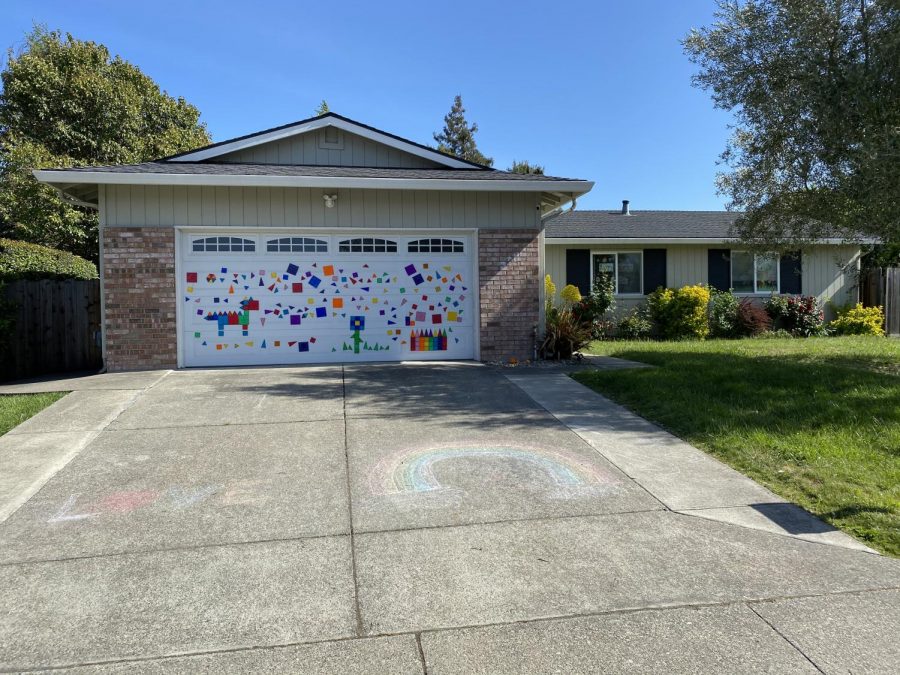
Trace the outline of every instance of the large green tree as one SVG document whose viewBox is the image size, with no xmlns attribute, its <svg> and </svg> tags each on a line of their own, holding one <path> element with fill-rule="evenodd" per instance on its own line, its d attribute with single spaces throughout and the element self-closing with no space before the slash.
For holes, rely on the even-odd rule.
<svg viewBox="0 0 900 675">
<path fill-rule="evenodd" d="M 691 31 L 684 43 L 687 55 L 700 67 L 694 84 L 711 92 L 716 106 L 734 113 L 737 125 L 722 158 L 725 169 L 718 177 L 720 191 L 730 198 L 730 207 L 745 212 L 736 225 L 740 238 L 760 246 L 783 245 L 829 234 L 851 238 L 870 236 L 900 242 L 900 1 L 890 0 L 720 0 L 713 25 Z"/>
<path fill-rule="evenodd" d="M 545 170 L 545 166 L 530 163 L 528 160 L 514 160 L 508 170 L 508 171 L 512 173 L 538 175 L 543 175 Z"/>
<path fill-rule="evenodd" d="M 39 27 L 26 36 L 25 45 L 19 52 L 8 51 L 0 95 L 0 224 L 8 236 L 60 248 L 97 260 L 97 219 L 95 211 L 64 202 L 51 187 L 37 183 L 30 170 L 40 168 L 129 163 L 145 161 L 206 145 L 211 139 L 196 107 L 179 98 L 172 98 L 138 68 L 117 56 L 111 56 L 105 46 Z"/>
<path fill-rule="evenodd" d="M 444 118 L 444 126 L 441 132 L 433 135 L 438 144 L 438 151 L 486 166 L 493 166 L 493 159 L 485 156 L 478 150 L 475 139 L 475 133 L 479 130 L 476 123 L 469 125 L 465 117 L 465 109 L 460 95 L 456 95 L 450 111 Z"/>
</svg>

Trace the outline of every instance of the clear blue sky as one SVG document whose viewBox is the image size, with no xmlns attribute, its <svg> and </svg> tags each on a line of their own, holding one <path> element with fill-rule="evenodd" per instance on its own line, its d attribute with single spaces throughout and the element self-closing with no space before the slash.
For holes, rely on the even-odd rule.
<svg viewBox="0 0 900 675">
<path fill-rule="evenodd" d="M 183 96 L 197 106 L 216 141 L 309 117 L 321 99 L 326 99 L 333 111 L 422 143 L 430 143 L 456 93 L 462 93 L 468 119 L 479 123 L 478 146 L 503 169 L 515 158 L 541 163 L 554 175 L 595 180 L 597 186 L 579 202 L 579 208 L 610 208 L 629 197 L 635 209 L 719 209 L 724 205 L 714 186 L 717 157 L 724 147 L 730 115 L 714 109 L 707 94 L 690 86 L 693 69 L 678 43 L 690 28 L 711 22 L 713 0 L 596 0 L 592 2 L 425 2 L 302 2 L 160 1 L 144 2 L 55 0 L 6 4 L 0 24 L 0 46 L 17 48 L 35 21 L 103 44 L 138 66 L 172 95 Z"/>
</svg>

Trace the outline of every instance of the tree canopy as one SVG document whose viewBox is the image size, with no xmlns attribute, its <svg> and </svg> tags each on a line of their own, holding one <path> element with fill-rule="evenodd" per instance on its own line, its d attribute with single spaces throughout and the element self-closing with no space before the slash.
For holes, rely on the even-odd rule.
<svg viewBox="0 0 900 675">
<path fill-rule="evenodd" d="M 456 95 L 450 111 L 444 118 L 444 127 L 440 133 L 434 133 L 433 137 L 438 144 L 438 151 L 486 166 L 493 166 L 493 159 L 485 156 L 478 150 L 475 139 L 475 133 L 479 130 L 476 123 L 469 125 L 465 117 L 465 109 L 462 103 L 461 95 Z"/>
<path fill-rule="evenodd" d="M 719 0 L 715 23 L 708 27 L 692 30 L 683 43 L 687 54 L 699 67 L 694 84 L 711 92 L 715 106 L 733 112 L 737 124 L 721 159 L 725 170 L 718 177 L 719 191 L 730 198 L 729 207 L 744 212 L 737 225 L 737 233 L 744 241 L 761 246 L 784 245 L 822 236 L 877 237 L 887 241 L 900 241 L 900 5 L 895 0 Z"/>
<path fill-rule="evenodd" d="M 315 116 L 320 116 L 330 112 L 329 106 L 326 100 L 322 99 L 320 103 L 315 110 Z"/>
<path fill-rule="evenodd" d="M 525 174 L 543 175 L 545 170 L 544 166 L 536 164 L 532 164 L 527 160 L 518 161 L 513 159 L 512 165 L 509 167 L 508 171 L 512 173 Z"/>
<path fill-rule="evenodd" d="M 0 227 L 15 238 L 56 247 L 97 260 L 97 213 L 63 201 L 51 187 L 37 183 L 31 174 L 31 169 L 143 162 L 209 144 L 210 137 L 197 109 L 182 98 L 172 98 L 135 66 L 110 52 L 102 45 L 38 26 L 26 38 L 24 47 L 18 54 L 9 49 L 0 95 Z"/>
</svg>

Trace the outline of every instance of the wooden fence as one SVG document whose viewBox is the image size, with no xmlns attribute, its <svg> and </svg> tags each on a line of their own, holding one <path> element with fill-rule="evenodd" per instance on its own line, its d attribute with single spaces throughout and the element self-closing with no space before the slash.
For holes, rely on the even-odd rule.
<svg viewBox="0 0 900 675">
<path fill-rule="evenodd" d="M 99 280 L 42 280 L 7 282 L 2 289 L 5 300 L 13 306 L 3 313 L 15 321 L 2 343 L 3 356 L 0 360 L 0 379 L 15 379 L 50 373 L 97 370 L 102 366 L 100 331 L 101 312 Z"/>
<path fill-rule="evenodd" d="M 875 268 L 868 270 L 861 280 L 861 300 L 865 306 L 883 306 L 885 313 L 885 330 L 888 335 L 900 336 L 900 268 L 896 267 L 888 268 Z"/>
</svg>

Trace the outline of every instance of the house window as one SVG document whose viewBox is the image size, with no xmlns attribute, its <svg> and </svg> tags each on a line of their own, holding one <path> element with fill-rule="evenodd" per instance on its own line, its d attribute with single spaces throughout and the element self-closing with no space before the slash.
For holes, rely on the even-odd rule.
<svg viewBox="0 0 900 675">
<path fill-rule="evenodd" d="M 775 255 L 762 255 L 744 251 L 731 251 L 731 284 L 733 292 L 748 294 L 778 293 L 780 288 L 779 267 L 779 257 Z"/>
<path fill-rule="evenodd" d="M 389 240 L 378 238 L 355 238 L 346 240 L 339 241 L 339 252 L 346 253 L 396 253 L 398 249 L 396 241 Z"/>
<path fill-rule="evenodd" d="M 408 249 L 408 253 L 464 253 L 464 245 L 462 241 L 449 239 L 433 238 L 428 239 L 421 239 L 409 242 Z"/>
<path fill-rule="evenodd" d="M 192 252 L 255 252 L 255 244 L 254 240 L 235 237 L 221 236 L 216 237 L 206 237 L 192 240 Z"/>
<path fill-rule="evenodd" d="M 641 250 L 632 252 L 605 252 L 592 254 L 592 276 L 591 283 L 602 274 L 614 279 L 616 295 L 642 294 L 643 258 Z"/>
<path fill-rule="evenodd" d="M 324 253 L 328 251 L 327 241 L 308 237 L 282 237 L 284 238 L 271 239 L 267 241 L 267 252 L 308 253 Z"/>
</svg>

